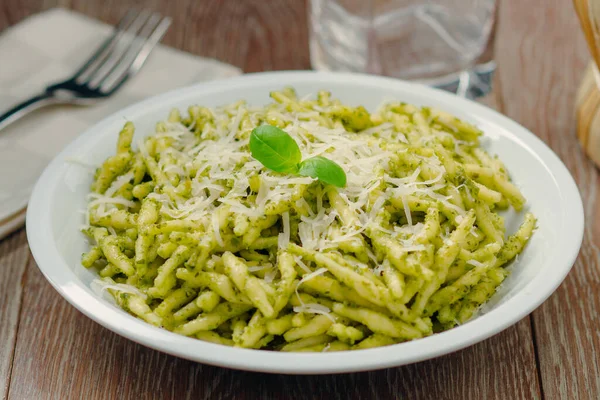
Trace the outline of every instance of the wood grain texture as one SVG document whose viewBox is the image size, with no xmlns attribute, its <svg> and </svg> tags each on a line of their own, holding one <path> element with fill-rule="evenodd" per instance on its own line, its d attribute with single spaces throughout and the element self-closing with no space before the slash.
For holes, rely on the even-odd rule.
<svg viewBox="0 0 600 400">
<path fill-rule="evenodd" d="M 598 376 L 591 351 L 599 347 L 591 325 L 598 310 L 598 294 L 591 306 L 568 300 L 578 298 L 571 291 L 583 288 L 586 296 L 593 297 L 592 289 L 598 289 L 597 252 L 591 239 L 593 230 L 600 229 L 600 224 L 589 225 L 583 254 L 568 280 L 554 297 L 534 316 L 541 370 L 536 369 L 536 352 L 530 318 L 479 344 L 447 356 L 413 365 L 373 372 L 327 376 L 282 376 L 236 371 L 189 362 L 145 348 L 108 331 L 81 314 L 60 297 L 45 280 L 32 260 L 28 263 L 24 284 L 18 336 L 15 349 L 8 398 L 13 399 L 232 399 L 533 399 L 542 398 L 542 385 L 547 399 L 568 398 L 562 395 L 594 387 L 594 376 Z M 519 0 L 502 0 L 497 35 L 496 57 L 500 72 L 495 83 L 496 91 L 485 102 L 523 123 L 557 149 L 577 178 L 586 201 L 588 217 L 595 214 L 598 175 L 578 150 L 569 119 L 580 67 L 584 65 L 586 54 L 569 2 L 537 0 L 536 8 Z M 163 43 L 194 53 L 234 64 L 247 72 L 288 69 L 306 69 L 310 67 L 304 1 L 288 0 L 202 0 L 148 0 L 0 0 L 0 30 L 34 12 L 61 4 L 114 25 L 130 6 L 156 9 L 175 19 Z M 0 379 L 9 372 L 11 363 L 0 358 Z M 556 24 L 567 24 L 568 29 L 557 29 L 540 19 L 540 15 Z M 17 249 L 20 244 L 3 241 L 0 248 Z M 8 309 L 19 308 L 18 292 L 15 306 L 12 296 Z"/>
<path fill-rule="evenodd" d="M 598 332 L 600 308 L 599 233 L 597 196 L 599 180 L 598 173 L 590 161 L 584 157 L 576 139 L 574 115 L 574 100 L 589 54 L 572 7 L 565 7 L 565 1 L 536 0 L 528 2 L 528 7 L 523 7 L 521 0 L 504 0 L 499 25 L 512 20 L 511 28 L 497 49 L 499 60 L 513 60 L 502 64 L 499 70 L 503 97 L 507 99 L 504 112 L 533 131 L 555 151 L 565 163 L 577 181 L 585 205 L 586 229 L 582 250 L 570 274 L 554 295 L 533 313 L 534 327 L 544 396 L 549 399 L 591 399 L 600 397 L 600 338 Z"/>
<path fill-rule="evenodd" d="M 30 253 L 27 245 L 25 231 L 21 230 L 0 242 L 0 396 L 5 397 L 8 392 L 12 367 L 14 351 L 17 335 L 24 273 Z"/>
<path fill-rule="evenodd" d="M 246 1 L 227 0 L 195 1 L 188 0 L 180 1 L 150 0 L 144 2 L 112 0 L 104 1 L 72 0 L 70 6 L 75 10 L 95 17 L 108 23 L 115 24 L 127 9 L 135 5 L 161 12 L 174 18 L 172 25 L 162 42 L 188 52 L 214 58 L 241 68 L 246 72 L 252 72 L 276 70 L 309 69 L 308 35 L 305 0 Z"/>
</svg>

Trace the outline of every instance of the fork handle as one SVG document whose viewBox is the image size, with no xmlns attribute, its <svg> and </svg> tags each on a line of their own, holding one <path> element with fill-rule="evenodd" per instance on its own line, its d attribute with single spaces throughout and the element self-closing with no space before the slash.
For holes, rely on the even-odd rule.
<svg viewBox="0 0 600 400">
<path fill-rule="evenodd" d="M 56 103 L 56 98 L 52 92 L 45 92 L 41 94 L 33 97 L 17 105 L 0 115 L 0 131 L 7 126 L 33 111 L 39 108 Z"/>
</svg>

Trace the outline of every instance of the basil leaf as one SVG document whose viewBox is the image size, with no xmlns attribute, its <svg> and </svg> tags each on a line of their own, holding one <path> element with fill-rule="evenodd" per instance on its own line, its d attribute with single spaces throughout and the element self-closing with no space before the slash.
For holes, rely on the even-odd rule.
<svg viewBox="0 0 600 400">
<path fill-rule="evenodd" d="M 281 129 L 274 126 L 265 124 L 254 129 L 251 133 L 249 142 L 249 146 L 252 156 L 266 167 L 276 172 L 298 174 L 304 176 L 309 176 L 318 179 L 324 183 L 342 187 L 346 186 L 346 175 L 343 169 L 336 163 L 326 158 L 319 156 L 311 158 L 301 162 L 302 155 L 298 145 L 290 135 Z"/>
<path fill-rule="evenodd" d="M 336 163 L 328 159 L 321 156 L 317 156 L 312 158 L 307 159 L 300 164 L 299 175 L 316 178 L 325 183 L 340 187 L 344 187 L 346 184 L 346 175 L 343 169 Z"/>
<path fill-rule="evenodd" d="M 281 129 L 271 125 L 261 125 L 253 130 L 250 136 L 249 146 L 252 156 L 266 167 L 274 171 L 282 173 L 297 173 L 302 156 L 298 145 L 291 136 Z"/>
</svg>

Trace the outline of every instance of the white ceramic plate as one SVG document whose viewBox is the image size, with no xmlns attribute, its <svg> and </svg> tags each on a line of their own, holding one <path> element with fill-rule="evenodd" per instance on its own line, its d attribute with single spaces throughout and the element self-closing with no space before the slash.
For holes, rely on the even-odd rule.
<svg viewBox="0 0 600 400">
<path fill-rule="evenodd" d="M 488 338 L 520 320 L 541 304 L 560 284 L 573 265 L 581 244 L 583 232 L 583 210 L 580 196 L 572 177 L 557 156 L 539 139 L 520 125 L 483 106 L 434 89 L 387 78 L 360 75 L 305 72 L 281 72 L 250 75 L 202 84 L 157 96 L 123 110 L 97 124 L 79 137 L 52 161 L 43 174 L 34 189 L 27 213 L 27 230 L 30 247 L 41 271 L 60 294 L 79 310 L 108 329 L 146 346 L 185 358 L 205 363 L 240 369 L 270 372 L 308 374 L 358 371 L 397 366 L 431 358 L 452 352 Z M 152 326 L 131 316 L 96 294 L 89 286 L 96 274 L 80 266 L 80 255 L 87 249 L 86 240 L 78 231 L 84 216 L 76 210 L 85 209 L 85 199 L 92 178 L 90 170 L 67 161 L 73 158 L 97 165 L 114 152 L 117 135 L 125 120 L 134 121 L 138 133 L 152 132 L 155 123 L 165 118 L 172 107 L 186 108 L 192 103 L 215 106 L 246 98 L 252 105 L 268 103 L 270 91 L 280 89 L 284 85 L 293 85 L 302 96 L 325 88 L 345 102 L 373 109 L 383 100 L 396 99 L 411 103 L 438 107 L 476 124 L 486 133 L 485 148 L 500 156 L 528 200 L 528 208 L 539 218 L 539 227 L 508 278 L 487 306 L 482 315 L 455 329 L 418 340 L 382 348 L 334 353 L 294 354 L 232 348 L 184 337 Z M 509 231 L 515 231 L 519 217 L 509 213 L 506 218 Z"/>
</svg>

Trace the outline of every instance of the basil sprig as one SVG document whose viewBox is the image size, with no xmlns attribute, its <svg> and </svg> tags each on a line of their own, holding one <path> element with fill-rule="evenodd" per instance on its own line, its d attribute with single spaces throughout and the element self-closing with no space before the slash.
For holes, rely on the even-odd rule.
<svg viewBox="0 0 600 400">
<path fill-rule="evenodd" d="M 287 133 L 281 129 L 274 126 L 265 124 L 258 127 L 253 130 L 250 137 L 249 145 L 252 156 L 266 167 L 276 172 L 294 174 L 316 178 L 325 183 L 340 187 L 346 186 L 346 175 L 343 169 L 336 163 L 324 157 L 320 156 L 313 157 L 302 161 L 302 155 L 299 147 L 295 140 Z"/>
</svg>

